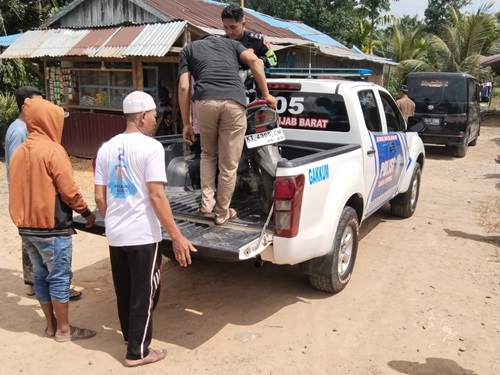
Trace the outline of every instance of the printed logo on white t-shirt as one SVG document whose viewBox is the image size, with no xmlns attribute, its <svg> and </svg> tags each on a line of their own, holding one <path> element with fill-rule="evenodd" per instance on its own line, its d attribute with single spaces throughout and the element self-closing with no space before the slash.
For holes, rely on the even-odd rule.
<svg viewBox="0 0 500 375">
<path fill-rule="evenodd" d="M 128 175 L 128 170 L 127 165 L 124 161 L 119 162 L 121 163 L 111 167 L 109 172 L 110 180 L 108 186 L 114 198 L 127 198 L 128 196 L 132 196 L 136 194 L 138 190 L 134 183 L 130 179 Z"/>
</svg>

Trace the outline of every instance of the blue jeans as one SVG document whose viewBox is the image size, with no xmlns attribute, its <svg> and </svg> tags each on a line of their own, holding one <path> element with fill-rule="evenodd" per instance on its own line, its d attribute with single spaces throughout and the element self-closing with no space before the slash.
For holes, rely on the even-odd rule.
<svg viewBox="0 0 500 375">
<path fill-rule="evenodd" d="M 22 236 L 22 243 L 28 250 L 33 267 L 34 279 L 34 288 L 37 300 L 41 303 L 50 303 L 52 299 L 60 303 L 65 303 L 69 302 L 69 292 L 72 275 L 71 269 L 72 255 L 72 236 L 56 236 L 52 237 L 34 236 Z"/>
</svg>

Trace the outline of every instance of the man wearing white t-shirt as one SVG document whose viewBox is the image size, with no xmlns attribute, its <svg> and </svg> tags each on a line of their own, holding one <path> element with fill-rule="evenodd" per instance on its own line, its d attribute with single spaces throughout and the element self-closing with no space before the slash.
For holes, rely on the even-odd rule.
<svg viewBox="0 0 500 375">
<path fill-rule="evenodd" d="M 132 367 L 156 362 L 166 357 L 166 350 L 148 348 L 152 337 L 152 313 L 158 301 L 160 292 L 161 253 L 158 244 L 162 240 L 161 227 L 162 225 L 172 240 L 175 257 L 181 266 L 185 267 L 191 263 L 190 251 L 196 251 L 192 243 L 182 235 L 175 223 L 169 203 L 164 191 L 166 176 L 163 145 L 151 137 L 156 125 L 156 105 L 152 97 L 147 93 L 136 91 L 128 95 L 123 101 L 123 110 L 127 123 L 125 132 L 116 136 L 102 145 L 98 152 L 95 173 L 95 198 L 100 214 L 105 219 L 106 236 L 109 244 L 111 265 L 121 327 L 124 338 L 128 343 L 125 366 Z"/>
</svg>

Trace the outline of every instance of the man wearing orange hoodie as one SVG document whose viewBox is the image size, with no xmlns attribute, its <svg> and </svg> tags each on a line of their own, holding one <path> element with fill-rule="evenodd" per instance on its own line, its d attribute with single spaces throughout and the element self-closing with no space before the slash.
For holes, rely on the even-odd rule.
<svg viewBox="0 0 500 375">
<path fill-rule="evenodd" d="M 94 336 L 96 332 L 88 329 L 71 326 L 69 322 L 68 311 L 69 292 L 72 275 L 71 270 L 73 225 L 72 214 L 73 210 L 85 217 L 88 226 L 93 226 L 96 216 L 91 212 L 75 184 L 70 160 L 61 143 L 64 120 L 64 112 L 62 108 L 42 98 L 27 98 L 24 103 L 23 109 L 29 137 L 14 152 L 10 161 L 9 210 L 11 218 L 18 228 L 23 244 L 28 250 L 33 267 L 35 293 L 46 319 L 45 336 L 54 338 L 58 342 L 63 342 L 89 338 Z"/>
</svg>

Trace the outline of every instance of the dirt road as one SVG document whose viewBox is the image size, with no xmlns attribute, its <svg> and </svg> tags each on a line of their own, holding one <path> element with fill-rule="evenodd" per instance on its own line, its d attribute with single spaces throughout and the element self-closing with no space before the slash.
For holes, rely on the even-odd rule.
<svg viewBox="0 0 500 375">
<path fill-rule="evenodd" d="M 414 216 L 407 220 L 394 219 L 386 207 L 363 224 L 361 242 L 352 280 L 343 292 L 333 296 L 313 290 L 303 275 L 294 267 L 267 265 L 257 270 L 252 263 L 213 263 L 198 261 L 185 270 L 168 263 L 163 275 L 161 300 L 154 317 L 154 345 L 168 349 L 167 359 L 159 363 L 132 370 L 122 367 L 125 351 L 119 328 L 105 239 L 81 232 L 74 239 L 73 269 L 75 286 L 84 292 L 84 298 L 70 304 L 72 323 L 98 330 L 96 338 L 79 342 L 60 344 L 43 336 L 44 319 L 35 299 L 25 296 L 22 281 L 19 237 L 8 216 L 4 162 L 0 163 L 0 207 L 3 223 L 0 232 L 0 303 L 0 374 L 9 374 L 210 374 L 327 374 L 500 375 L 500 250 L 499 215 L 500 165 L 492 160 L 500 151 L 500 113 L 483 121 L 481 138 L 464 159 L 449 157 L 440 147 L 428 147 L 419 205 Z M 89 162 L 76 162 L 78 184 L 92 203 L 92 180 Z"/>
</svg>

